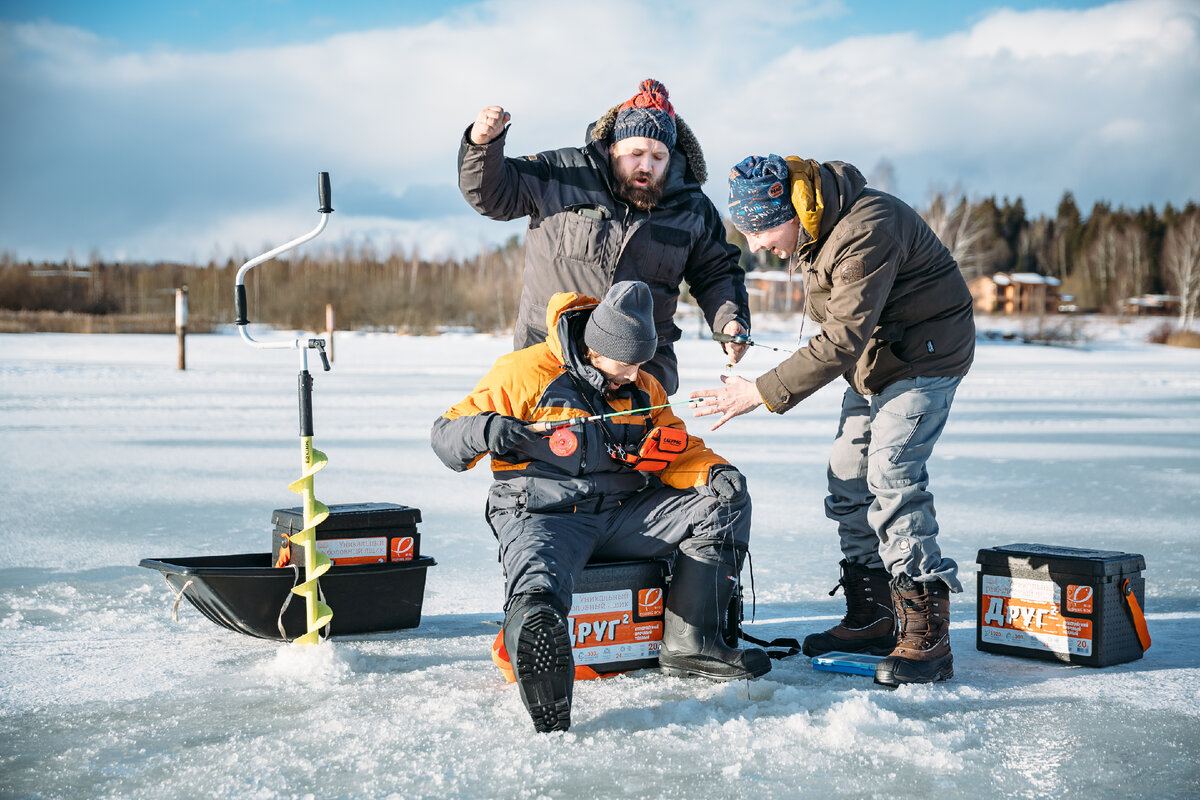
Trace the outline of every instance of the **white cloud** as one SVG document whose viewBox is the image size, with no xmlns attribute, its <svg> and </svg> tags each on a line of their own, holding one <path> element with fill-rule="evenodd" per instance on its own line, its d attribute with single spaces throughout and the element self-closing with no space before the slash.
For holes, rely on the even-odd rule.
<svg viewBox="0 0 1200 800">
<path fill-rule="evenodd" d="M 1082 56 L 1092 58 L 1103 56 L 1148 55 L 1147 44 L 1156 42 L 1153 53 L 1165 48 L 1164 55 L 1176 55 L 1194 41 L 1196 9 L 1194 5 L 1166 0 L 1149 0 L 1145 2 L 1114 3 L 1096 8 L 1076 11 L 1054 10 L 1038 10 L 1023 12 L 1000 9 L 975 25 L 965 38 L 963 53 L 970 57 L 989 57 L 1006 53 L 1020 59 L 1044 59 L 1065 56 Z"/>
<path fill-rule="evenodd" d="M 465 216 L 427 220 L 389 220 L 338 191 L 340 187 L 375 187 L 374 196 L 404 197 L 419 187 L 454 187 L 458 137 L 482 105 L 500 102 L 514 114 L 509 143 L 512 154 L 581 143 L 587 122 L 633 93 L 639 80 L 652 75 L 667 84 L 678 111 L 698 133 L 710 164 L 709 194 L 723 206 L 726 168 L 750 152 L 777 152 L 851 161 L 868 171 L 884 157 L 895 165 L 896 191 L 912 203 L 924 202 L 927 187 L 959 185 L 976 194 L 1023 195 L 1031 211 L 1052 211 L 1063 190 L 1073 189 L 1085 209 L 1098 197 L 1129 205 L 1180 203 L 1200 187 L 1200 161 L 1192 132 L 1200 128 L 1200 8 L 1186 0 L 1136 0 L 1084 10 L 994 11 L 962 31 L 932 39 L 911 33 L 832 40 L 820 34 L 823 22 L 849 13 L 840 2 L 797 4 L 759 0 L 738 3 L 658 4 L 643 0 L 617 0 L 603 5 L 487 1 L 421 26 L 338 35 L 315 43 L 218 53 L 163 50 L 129 54 L 85 31 L 45 24 L 0 26 L 0 110 L 15 123 L 3 133 L 0 163 L 11 185 L 0 201 L 0 247 L 34 257 L 120 249 L 134 257 L 209 257 L 217 246 L 249 250 L 290 238 L 315 210 L 311 173 L 328 169 L 343 203 L 327 237 L 343 232 L 467 251 L 511 235 L 514 227 Z"/>
</svg>

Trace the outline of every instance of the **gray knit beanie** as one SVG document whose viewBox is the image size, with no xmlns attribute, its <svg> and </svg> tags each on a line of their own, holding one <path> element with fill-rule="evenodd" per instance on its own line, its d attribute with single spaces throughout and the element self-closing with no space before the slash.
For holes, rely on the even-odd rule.
<svg viewBox="0 0 1200 800">
<path fill-rule="evenodd" d="M 648 286 L 640 281 L 623 281 L 615 284 L 610 288 L 602 302 L 594 309 L 586 325 L 584 336 L 585 344 L 599 354 L 626 364 L 641 364 L 652 359 L 658 347 L 658 339 L 653 318 L 653 301 Z"/>
</svg>

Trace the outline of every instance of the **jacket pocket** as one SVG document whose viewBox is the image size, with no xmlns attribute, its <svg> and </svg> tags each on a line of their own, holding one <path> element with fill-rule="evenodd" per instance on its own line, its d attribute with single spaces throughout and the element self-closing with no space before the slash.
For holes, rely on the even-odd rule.
<svg viewBox="0 0 1200 800">
<path fill-rule="evenodd" d="M 893 345 L 898 356 L 908 362 L 915 363 L 949 354 L 952 349 L 952 342 L 945 323 L 939 320 L 931 320 L 912 325 L 906 328 L 901 339 Z"/>
<path fill-rule="evenodd" d="M 557 215 L 561 225 L 558 250 L 559 255 L 564 258 L 598 264 L 601 259 L 605 237 L 611 214 L 602 206 L 586 204 L 577 204 L 566 207 L 563 212 Z"/>
</svg>

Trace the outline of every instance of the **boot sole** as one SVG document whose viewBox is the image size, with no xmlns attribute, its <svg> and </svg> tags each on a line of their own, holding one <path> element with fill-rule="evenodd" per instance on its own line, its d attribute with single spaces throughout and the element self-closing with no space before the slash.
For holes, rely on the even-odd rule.
<svg viewBox="0 0 1200 800">
<path fill-rule="evenodd" d="M 529 713 L 538 732 L 566 731 L 570 724 L 571 691 L 574 674 L 569 636 L 565 625 L 560 617 L 551 609 L 540 609 L 530 612 L 522 622 L 518 636 L 514 667 L 521 698 Z"/>
<path fill-rule="evenodd" d="M 897 688 L 901 685 L 934 683 L 954 678 L 952 658 L 947 658 L 946 663 L 927 675 L 896 676 L 897 661 L 904 663 L 918 665 L 923 662 L 908 661 L 888 659 L 876 665 L 874 683 L 889 688 Z"/>
</svg>

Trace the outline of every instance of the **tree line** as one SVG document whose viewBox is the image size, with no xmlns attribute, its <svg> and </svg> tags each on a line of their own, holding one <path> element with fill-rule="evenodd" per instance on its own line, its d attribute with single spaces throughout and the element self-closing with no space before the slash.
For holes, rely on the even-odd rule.
<svg viewBox="0 0 1200 800">
<path fill-rule="evenodd" d="M 482 331 L 502 331 L 513 325 L 521 289 L 523 245 L 514 237 L 505 244 L 462 259 L 425 259 L 416 251 L 379 254 L 370 246 L 316 249 L 261 264 L 248 272 L 245 279 L 249 322 L 296 329 L 321 330 L 325 325 L 327 303 L 334 306 L 337 327 L 344 329 L 397 331 L 422 334 L 454 327 Z M 10 255 L 0 253 L 0 331 L 57 330 L 72 332 L 174 332 L 175 288 L 188 287 L 188 331 L 209 332 L 234 320 L 234 283 L 242 258 L 196 265 L 167 262 L 143 263 L 111 263 L 94 256 L 86 265 L 19 262 Z"/>
<path fill-rule="evenodd" d="M 1000 272 L 1032 272 L 1060 279 L 1062 293 L 1073 295 L 1080 311 L 1119 312 L 1125 299 L 1149 293 L 1179 296 L 1183 326 L 1190 327 L 1200 304 L 1200 210 L 1193 201 L 1180 210 L 1167 204 L 1159 214 L 1153 206 L 1129 210 L 1098 202 L 1085 217 L 1068 191 L 1053 216 L 1028 217 L 1022 198 L 969 200 L 962 192 L 937 193 L 920 212 L 952 253 L 968 280 Z M 516 238 L 467 258 L 423 259 L 416 250 L 379 255 L 372 246 L 315 249 L 255 267 L 247 277 L 250 320 L 278 326 L 312 330 L 323 328 L 326 303 L 334 305 L 338 327 L 426 333 L 457 327 L 500 332 L 512 326 L 519 301 L 524 253 L 522 241 Z M 200 333 L 233 321 L 233 280 L 243 258 L 197 265 L 167 262 L 113 263 L 94 256 L 82 265 L 71 259 L 58 263 L 19 261 L 14 255 L 0 252 L 0 331 L 42 330 L 171 332 L 174 328 L 174 289 L 188 286 L 189 329 Z M 741 264 L 748 270 L 781 268 L 785 265 L 768 253 L 749 254 L 744 237 L 727 224 L 728 239 L 742 250 Z"/>
<path fill-rule="evenodd" d="M 1054 216 L 1028 216 L 1022 198 L 997 200 L 994 196 L 972 202 L 961 192 L 935 193 L 926 207 L 917 210 L 951 252 L 968 281 L 1000 272 L 1031 272 L 1061 280 L 1060 293 L 1072 296 L 1080 311 L 1119 313 L 1125 299 L 1150 294 L 1167 294 L 1179 296 L 1184 327 L 1190 326 L 1200 305 L 1200 210 L 1193 200 L 1180 210 L 1167 203 L 1160 214 L 1153 206 L 1130 210 L 1099 201 L 1085 217 L 1070 191 L 1063 194 Z M 773 268 L 781 266 L 781 261 L 768 253 L 747 254 L 744 237 L 727 224 L 728 238 L 742 248 L 744 268 Z"/>
</svg>

